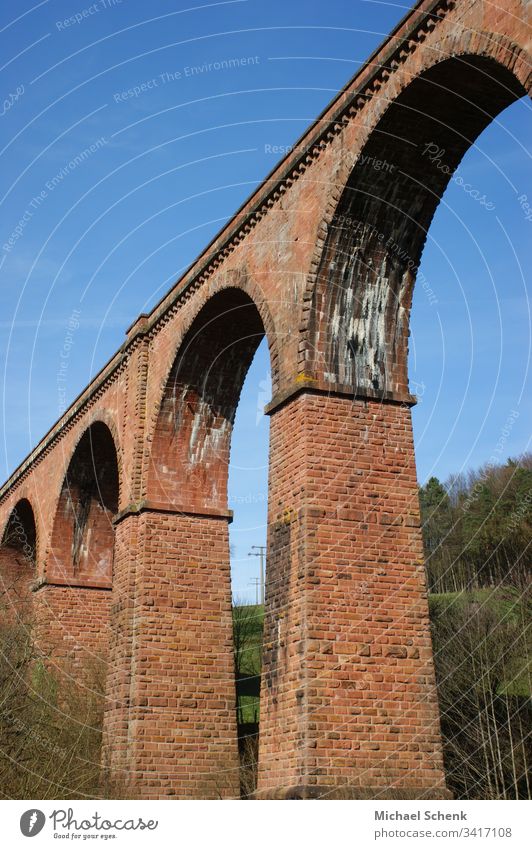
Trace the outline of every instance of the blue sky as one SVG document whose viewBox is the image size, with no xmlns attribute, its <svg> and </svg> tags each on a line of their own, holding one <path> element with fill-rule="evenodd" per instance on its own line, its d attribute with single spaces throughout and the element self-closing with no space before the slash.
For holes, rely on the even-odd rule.
<svg viewBox="0 0 532 849">
<path fill-rule="evenodd" d="M 152 307 L 271 168 L 278 158 L 268 148 L 293 142 L 405 13 L 406 6 L 388 2 L 261 2 L 253 0 L 226 3 L 136 2 L 22 2 L 0 10 L 0 37 L 3 42 L 1 141 L 0 335 L 2 403 L 0 477 L 5 478 L 60 415 L 64 399 L 71 401 L 123 341 L 124 331 L 138 313 Z M 530 436 L 530 315 L 527 291 L 532 225 L 518 199 L 523 193 L 532 198 L 529 144 L 532 128 L 530 104 L 521 100 L 503 113 L 479 139 L 460 165 L 459 173 L 496 207 L 488 210 L 452 182 L 433 220 L 421 268 L 438 302 L 431 303 L 420 285 L 415 291 L 412 321 L 410 377 L 421 402 L 413 412 L 419 481 L 477 466 L 491 456 L 505 433 L 500 459 L 526 451 Z M 239 596 L 254 594 L 248 580 L 257 574 L 257 562 L 246 557 L 251 545 L 265 542 L 268 421 L 259 412 L 268 398 L 269 363 L 263 344 L 249 372 L 238 413 L 233 442 L 229 499 L 233 509 L 234 589 Z M 62 383 L 57 376 L 71 314 L 79 314 Z M 69 164 L 91 144 L 95 149 L 77 167 Z M 208 65 L 231 59 L 234 67 L 216 70 Z"/>
</svg>

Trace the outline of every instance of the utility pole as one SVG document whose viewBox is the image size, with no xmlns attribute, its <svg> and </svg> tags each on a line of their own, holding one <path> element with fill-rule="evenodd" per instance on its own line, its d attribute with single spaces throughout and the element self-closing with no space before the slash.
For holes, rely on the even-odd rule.
<svg viewBox="0 0 532 849">
<path fill-rule="evenodd" d="M 265 596 L 264 570 L 265 562 L 266 550 L 266 546 L 258 546 L 255 545 L 251 546 L 251 550 L 248 554 L 248 556 L 256 556 L 260 558 L 260 603 L 264 606 Z"/>
<path fill-rule="evenodd" d="M 260 579 L 258 578 L 253 578 L 250 583 L 255 587 L 255 591 L 256 605 L 260 604 L 259 603 L 259 593 Z"/>
</svg>

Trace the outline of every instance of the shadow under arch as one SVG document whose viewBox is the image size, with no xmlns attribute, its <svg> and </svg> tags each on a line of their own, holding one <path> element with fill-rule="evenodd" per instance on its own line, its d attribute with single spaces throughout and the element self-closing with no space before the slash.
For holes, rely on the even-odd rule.
<svg viewBox="0 0 532 849">
<path fill-rule="evenodd" d="M 112 519 L 118 510 L 119 496 L 119 477 L 118 456 L 114 438 L 107 424 L 96 420 L 85 430 L 74 451 L 64 478 L 56 510 L 52 532 L 50 552 L 46 566 L 46 582 L 65 584 L 83 584 L 106 587 L 111 585 L 114 550 L 114 530 Z"/>
<path fill-rule="evenodd" d="M 401 396 L 408 392 L 407 361 L 410 311 L 413 289 L 427 233 L 436 209 L 457 166 L 477 137 L 501 111 L 528 92 L 509 68 L 490 57 L 468 54 L 440 61 L 413 79 L 387 108 L 359 155 L 346 181 L 338 203 L 328 224 L 327 237 L 320 258 L 308 330 L 308 341 L 313 371 L 326 373 L 330 381 L 382 396 Z"/>
<path fill-rule="evenodd" d="M 149 501 L 185 512 L 227 512 L 227 485 L 231 436 L 237 408 L 244 380 L 259 344 L 266 335 L 265 323 L 254 300 L 241 288 L 227 287 L 212 296 L 195 317 L 179 348 L 166 383 L 158 411 L 149 464 L 147 491 Z M 273 363 L 272 340 L 268 339 L 271 359 Z"/>
<path fill-rule="evenodd" d="M 28 498 L 22 498 L 17 503 L 10 514 L 3 533 L 0 545 L 0 619 L 5 620 L 24 620 L 31 615 L 32 603 L 32 586 L 36 576 L 37 531 L 34 511 Z"/>
</svg>

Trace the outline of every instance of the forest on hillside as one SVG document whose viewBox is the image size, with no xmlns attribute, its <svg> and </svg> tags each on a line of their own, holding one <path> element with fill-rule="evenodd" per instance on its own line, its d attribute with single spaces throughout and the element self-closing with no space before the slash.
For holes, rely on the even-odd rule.
<svg viewBox="0 0 532 849">
<path fill-rule="evenodd" d="M 531 628 L 532 454 L 528 454 L 502 465 L 487 465 L 466 475 L 453 476 L 443 483 L 433 477 L 419 490 L 432 634 L 448 786 L 458 798 L 532 798 L 532 752 L 531 665 L 532 649 Z"/>
<path fill-rule="evenodd" d="M 429 593 L 442 593 L 495 587 L 499 585 L 512 586 L 526 591 L 530 584 L 532 513 L 532 454 L 527 454 L 516 460 L 510 460 L 504 465 L 487 465 L 472 473 L 452 476 L 444 483 L 432 476 L 419 490 L 426 567 Z"/>
</svg>

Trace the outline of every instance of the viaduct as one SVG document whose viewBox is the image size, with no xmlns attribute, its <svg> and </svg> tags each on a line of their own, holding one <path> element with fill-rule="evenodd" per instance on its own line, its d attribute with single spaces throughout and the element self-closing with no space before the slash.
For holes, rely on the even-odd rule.
<svg viewBox="0 0 532 849">
<path fill-rule="evenodd" d="M 267 336 L 272 373 L 267 576 L 258 796 L 294 799 L 349 792 L 354 797 L 446 797 L 423 564 L 407 362 L 410 308 L 417 269 L 431 219 L 453 171 L 477 136 L 504 108 L 531 90 L 529 4 L 524 0 L 420 0 L 149 315 L 143 313 L 128 330 L 124 344 L 0 489 L 1 581 L 16 614 L 29 614 L 39 641 L 58 663 L 81 677 L 95 656 L 106 661 L 103 762 L 122 793 L 147 798 L 237 797 L 238 763 L 232 642 L 227 483 L 231 431 L 243 380 L 260 340 Z M 429 143 L 443 151 L 439 168 L 424 154 Z"/>
</svg>

